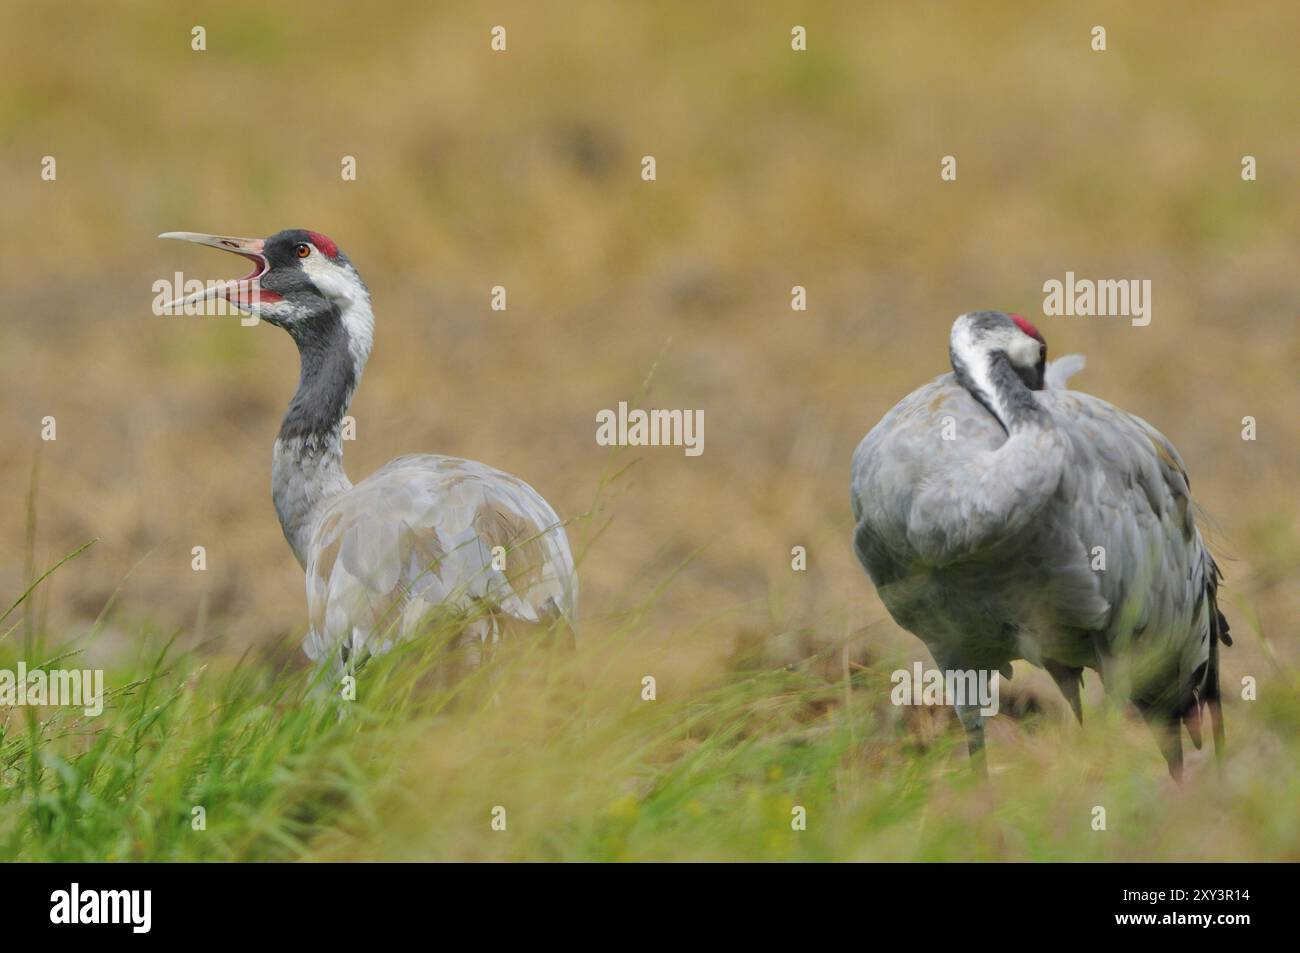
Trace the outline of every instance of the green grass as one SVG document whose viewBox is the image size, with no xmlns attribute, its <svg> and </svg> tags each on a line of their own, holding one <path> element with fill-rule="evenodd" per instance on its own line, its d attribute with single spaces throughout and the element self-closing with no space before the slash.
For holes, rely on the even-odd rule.
<svg viewBox="0 0 1300 953">
<path fill-rule="evenodd" d="M 109 697 L 102 715 L 91 718 L 76 709 L 4 709 L 0 724 L 0 852 L 5 860 L 282 860 L 315 859 L 612 860 L 1296 859 L 1300 854 L 1300 811 L 1296 799 L 1300 714 L 1291 677 L 1289 697 L 1229 706 L 1232 753 L 1220 770 L 1199 761 L 1181 789 L 1168 782 L 1154 745 L 1133 717 L 1092 705 L 1083 730 L 1047 712 L 992 723 L 989 782 L 972 777 L 952 718 L 888 705 L 888 666 L 849 666 L 838 650 L 826 650 L 793 667 L 773 667 L 760 652 L 737 655 L 697 679 L 663 678 L 654 701 L 641 699 L 642 645 L 652 626 L 640 611 L 620 620 L 595 620 L 579 657 L 542 638 L 511 644 L 463 679 L 437 678 L 448 662 L 450 630 L 434 631 L 365 666 L 358 679 L 356 701 L 342 701 L 302 664 L 260 657 L 226 660 L 207 647 L 178 650 L 179 637 L 142 633 L 135 658 L 105 672 Z M 43 650 L 38 630 L 36 650 L 22 657 L 74 668 L 88 640 Z M 662 651 L 691 653 L 696 633 L 663 643 Z M 0 665 L 14 668 L 13 629 L 0 644 Z M 1091 828 L 1096 806 L 1106 808 L 1107 830 Z M 492 830 L 492 812 L 505 807 L 506 830 Z M 806 811 L 806 830 L 792 829 L 794 810 Z M 205 829 L 195 829 L 193 808 L 205 809 Z"/>
</svg>

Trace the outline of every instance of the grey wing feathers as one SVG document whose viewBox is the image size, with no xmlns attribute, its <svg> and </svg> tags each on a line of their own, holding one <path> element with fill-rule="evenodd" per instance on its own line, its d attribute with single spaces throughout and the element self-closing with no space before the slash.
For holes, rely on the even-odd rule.
<svg viewBox="0 0 1300 953">
<path fill-rule="evenodd" d="M 907 603 L 918 583 L 959 562 L 968 578 L 985 578 L 990 587 L 1016 586 L 1012 616 L 1047 629 L 1042 652 L 1069 666 L 1105 664 L 1136 643 L 1159 663 L 1147 681 L 1181 696 L 1158 701 L 1172 705 L 1205 681 L 1212 622 L 1218 615 L 1207 596 L 1216 570 L 1195 526 L 1185 468 L 1170 441 L 1144 421 L 1089 395 L 1057 388 L 1036 392 L 1036 399 L 1053 417 L 1065 461 L 1054 490 L 1029 521 L 1007 522 L 1009 535 L 969 536 L 969 527 L 979 522 L 982 503 L 997 492 L 979 482 L 980 473 L 993 472 L 992 454 L 1012 452 L 1007 436 L 992 416 L 947 374 L 905 397 L 866 437 L 854 455 L 851 502 L 856 521 L 855 551 L 895 617 L 935 619 L 944 610 L 931 606 L 919 617 Z M 922 545 L 928 535 L 948 538 L 944 547 Z M 1050 469 L 1030 455 L 1021 469 Z M 957 439 L 941 438 L 946 423 Z"/>
<path fill-rule="evenodd" d="M 857 553 L 878 586 L 876 572 L 895 559 L 950 556 L 964 547 L 977 530 L 1004 532 L 1008 525 L 990 526 L 991 509 L 999 507 L 999 488 L 977 486 L 981 456 L 998 450 L 1007 440 L 999 423 L 948 373 L 913 392 L 891 410 L 864 438 L 854 455 L 851 488 L 853 514 L 858 523 Z"/>
<path fill-rule="evenodd" d="M 1187 475 L 1176 449 L 1161 433 L 1141 419 L 1089 395 L 1072 392 L 1044 393 L 1041 398 L 1068 436 L 1071 460 L 1063 479 L 1061 504 L 1052 511 L 1056 537 L 1071 536 L 1086 553 L 1088 562 L 1074 567 L 1076 576 L 1090 580 L 1107 606 L 1101 619 L 1065 615 L 1062 624 L 1104 632 L 1103 654 L 1147 657 L 1150 688 L 1143 688 L 1141 671 L 1134 673 L 1133 697 L 1159 707 L 1184 705 L 1204 682 L 1210 656 L 1214 585 L 1218 571 L 1195 525 Z"/>
<path fill-rule="evenodd" d="M 483 464 L 444 456 L 412 455 L 392 461 L 329 505 L 312 528 L 305 579 L 311 628 L 303 646 L 309 657 L 317 660 L 344 644 L 352 651 L 384 652 L 394 639 L 409 635 L 436 609 L 478 613 L 476 632 L 482 639 L 495 630 L 495 617 L 545 625 L 560 617 L 577 620 L 577 577 L 565 531 L 554 511 L 538 493 L 521 480 Z"/>
<path fill-rule="evenodd" d="M 1032 396 L 1051 423 L 1010 433 L 949 374 L 904 397 L 868 434 L 854 454 L 851 488 L 855 551 L 895 621 L 923 638 L 940 667 L 999 667 L 1018 657 L 1048 668 L 1079 715 L 1078 679 L 1084 667 L 1099 669 L 1109 694 L 1132 700 L 1153 725 L 1173 774 L 1181 770 L 1180 719 L 1200 747 L 1202 705 L 1208 705 L 1218 752 L 1223 738 L 1219 691 L 1219 645 L 1231 645 L 1227 621 L 1217 607 L 1218 570 L 1196 527 L 1186 470 L 1174 446 L 1150 424 L 1099 399 L 1066 389 L 1066 379 L 1083 365 L 1072 355 L 1048 366 L 1044 388 Z"/>
</svg>

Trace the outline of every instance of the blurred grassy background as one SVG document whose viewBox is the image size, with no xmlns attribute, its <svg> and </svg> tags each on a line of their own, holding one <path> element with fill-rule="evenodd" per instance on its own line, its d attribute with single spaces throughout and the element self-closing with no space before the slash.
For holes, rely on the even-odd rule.
<svg viewBox="0 0 1300 953">
<path fill-rule="evenodd" d="M 584 614 L 599 633 L 676 570 L 634 644 L 670 694 L 726 678 L 738 643 L 787 663 L 846 640 L 853 658 L 912 659 L 921 646 L 889 621 L 849 549 L 848 460 L 859 438 L 903 394 L 946 368 L 946 334 L 955 314 L 980 307 L 1020 310 L 1036 319 L 1056 355 L 1080 350 L 1091 362 L 1074 384 L 1152 421 L 1180 447 L 1228 582 L 1224 603 L 1239 639 L 1223 660 L 1229 691 L 1247 673 L 1273 691 L 1292 691 L 1300 575 L 1300 521 L 1295 482 L 1300 415 L 1294 273 L 1300 134 L 1294 105 L 1300 8 L 1276 3 L 1212 4 L 674 4 L 312 4 L 11 4 L 0 48 L 0 174 L 7 186 L 0 258 L 5 318 L 0 324 L 0 594 L 5 605 L 25 587 L 26 498 L 43 416 L 58 418 L 58 441 L 41 445 L 34 565 L 44 566 L 94 535 L 102 541 L 53 579 L 35 604 L 48 631 L 79 633 L 120 592 L 92 651 L 110 660 L 132 650 L 142 631 L 181 631 L 181 643 L 235 655 L 248 646 L 283 657 L 305 621 L 302 576 L 281 536 L 268 495 L 270 446 L 297 374 L 288 336 L 230 318 L 153 317 L 151 282 L 172 276 L 235 277 L 241 263 L 153 237 L 172 228 L 253 236 L 301 225 L 333 236 L 371 285 L 378 323 L 374 354 L 353 409 L 359 426 L 346 463 L 354 481 L 401 452 L 440 452 L 480 459 L 526 478 L 566 517 L 585 513 L 612 461 L 594 441 L 594 413 L 635 395 L 658 358 L 646 406 L 704 408 L 706 451 L 696 459 L 671 448 L 629 452 L 599 516 L 571 528 L 583 561 Z M 1042 282 L 1065 274 L 1153 279 L 1154 321 L 1144 329 L 1120 319 L 1041 317 Z M 1240 703 L 1229 709 L 1230 738 L 1250 737 Z M 508 52 L 488 50 L 492 25 L 508 27 Z M 809 571 L 790 571 L 791 546 L 808 546 Z M 489 288 L 508 287 L 509 311 L 489 310 Z M 1259 182 L 1240 181 L 1242 155 L 1258 157 Z M 808 28 L 809 52 L 790 51 L 790 27 Z M 788 307 L 793 284 L 809 288 L 806 314 Z M 1090 51 L 1092 25 L 1108 28 L 1108 52 Z M 939 161 L 956 155 L 959 180 L 940 182 Z M 657 157 L 658 182 L 639 179 L 643 154 Z M 57 158 L 58 181 L 40 181 L 41 156 Z M 1259 440 L 1240 440 L 1243 415 L 1259 419 Z M 190 571 L 192 546 L 207 547 L 208 571 Z M 340 180 L 342 156 L 356 156 L 358 181 Z M 207 28 L 207 52 L 190 51 L 193 25 Z"/>
</svg>

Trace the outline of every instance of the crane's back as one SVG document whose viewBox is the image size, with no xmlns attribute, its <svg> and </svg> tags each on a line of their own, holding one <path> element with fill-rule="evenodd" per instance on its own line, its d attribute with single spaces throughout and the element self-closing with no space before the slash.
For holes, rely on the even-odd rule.
<svg viewBox="0 0 1300 953">
<path fill-rule="evenodd" d="M 414 455 L 399 457 L 327 504 L 313 527 L 307 552 L 306 583 L 311 630 L 303 646 L 314 660 L 343 647 L 347 655 L 387 650 L 395 639 L 412 634 L 434 611 L 463 613 L 480 641 L 495 637 L 502 619 L 539 626 L 576 618 L 578 591 L 573 559 L 563 526 L 551 506 L 526 482 L 483 464 L 446 456 Z"/>
<path fill-rule="evenodd" d="M 1145 659 L 1132 690 L 1154 704 L 1183 705 L 1202 681 L 1209 656 L 1214 565 L 1194 524 L 1186 475 L 1173 445 L 1150 425 L 1096 397 L 1071 391 L 1037 391 L 1033 395 L 1060 436 L 1067 462 L 1037 510 L 979 534 L 980 544 L 935 550 L 924 544 L 936 535 L 961 540 L 984 516 L 988 488 L 978 482 L 1009 437 L 993 416 L 948 374 L 918 389 L 893 408 L 863 440 L 854 456 L 852 486 L 856 552 L 895 621 L 922 638 L 942 666 L 1000 668 L 1015 658 L 1106 670 L 1112 658 L 1140 653 Z M 936 486 L 949 487 L 946 493 L 926 492 Z"/>
</svg>

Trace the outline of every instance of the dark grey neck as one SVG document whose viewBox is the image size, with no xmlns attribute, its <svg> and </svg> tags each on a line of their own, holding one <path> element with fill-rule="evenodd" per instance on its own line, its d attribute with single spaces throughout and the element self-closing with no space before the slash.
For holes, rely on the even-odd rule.
<svg viewBox="0 0 1300 953">
<path fill-rule="evenodd" d="M 957 381 L 995 417 L 1008 434 L 1018 429 L 1042 424 L 1044 412 L 1031 391 L 1003 351 L 994 351 L 988 354 L 987 359 L 982 367 L 968 367 L 955 351 L 950 350 L 950 358 Z"/>
<path fill-rule="evenodd" d="M 299 385 L 283 420 L 279 435 L 281 440 L 315 438 L 314 442 L 337 432 L 357 385 L 358 370 L 350 349 L 347 333 L 335 313 L 313 327 L 294 335 L 299 348 L 301 368 Z"/>
</svg>

